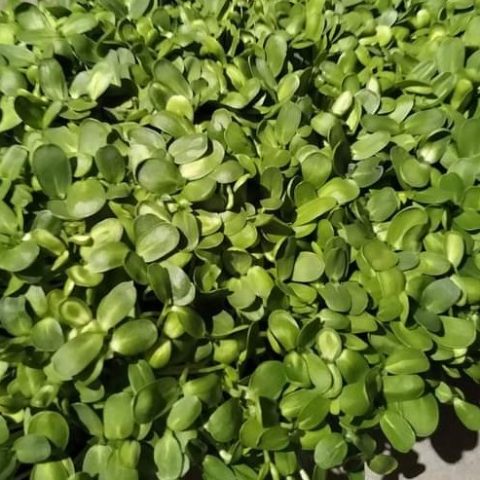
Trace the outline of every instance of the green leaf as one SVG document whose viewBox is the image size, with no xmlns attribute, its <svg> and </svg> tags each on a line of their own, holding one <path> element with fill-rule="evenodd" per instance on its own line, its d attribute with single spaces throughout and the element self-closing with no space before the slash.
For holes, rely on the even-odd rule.
<svg viewBox="0 0 480 480">
<path fill-rule="evenodd" d="M 423 352 L 410 348 L 404 348 L 402 349 L 398 349 L 389 355 L 385 363 L 385 370 L 393 374 L 412 374 L 424 372 L 428 370 L 430 365 L 428 359 Z"/>
<path fill-rule="evenodd" d="M 378 153 L 386 147 L 390 141 L 391 136 L 389 132 L 384 131 L 381 131 L 370 134 L 367 134 L 363 136 L 353 144 L 351 148 L 354 160 L 363 160 L 372 157 Z"/>
<path fill-rule="evenodd" d="M 312 252 L 300 252 L 295 262 L 292 277 L 292 281 L 299 282 L 309 283 L 319 279 L 324 272 L 325 266 L 323 259 L 318 255 Z"/>
<path fill-rule="evenodd" d="M 98 333 L 81 333 L 63 345 L 56 351 L 52 357 L 52 365 L 55 371 L 62 379 L 69 380 L 84 370 L 89 364 L 93 362 L 100 352 L 103 346 L 103 335 Z"/>
<path fill-rule="evenodd" d="M 174 317 L 174 322 L 181 325 L 186 333 L 192 337 L 200 339 L 204 337 L 206 332 L 205 324 L 201 316 L 191 308 L 187 307 L 179 306 L 173 306 L 170 311 L 168 315 L 168 319 Z"/>
<path fill-rule="evenodd" d="M 156 326 L 151 320 L 145 319 L 139 319 L 137 320 L 131 320 L 124 323 L 114 330 L 110 345 L 112 350 L 117 353 L 124 356 L 132 356 L 137 355 L 146 351 L 156 342 L 158 335 L 158 331 Z"/>
<path fill-rule="evenodd" d="M 285 40 L 284 36 L 279 33 L 275 33 L 269 36 L 265 45 L 265 52 L 268 65 L 274 77 L 277 77 L 281 71 L 286 57 L 287 51 L 287 43 Z"/>
<path fill-rule="evenodd" d="M 344 349 L 336 360 L 336 364 L 345 380 L 350 383 L 352 383 L 362 379 L 368 371 L 368 365 L 366 361 L 361 354 L 353 350 L 348 349 Z"/>
<path fill-rule="evenodd" d="M 80 421 L 87 430 L 89 434 L 98 437 L 103 437 L 103 426 L 102 422 L 98 416 L 92 408 L 85 404 L 80 403 L 71 404 L 76 413 Z M 88 451 L 87 454 L 88 457 Z"/>
<path fill-rule="evenodd" d="M 398 258 L 382 241 L 375 239 L 367 242 L 363 245 L 362 251 L 365 258 L 372 268 L 377 271 L 384 271 L 392 268 L 398 263 Z"/>
<path fill-rule="evenodd" d="M 323 30 L 324 20 L 324 10 L 325 0 L 308 0 L 306 4 L 305 11 L 305 37 L 312 40 L 317 43 Z"/>
<path fill-rule="evenodd" d="M 32 241 L 24 241 L 12 248 L 4 248 L 0 247 L 0 270 L 4 270 L 8 272 L 19 272 L 29 267 L 37 258 L 40 252 L 38 245 Z"/>
<path fill-rule="evenodd" d="M 24 96 L 17 96 L 14 101 L 14 110 L 16 115 L 12 115 L 8 120 L 4 126 L 5 130 L 12 128 L 18 124 L 15 118 L 20 118 L 25 124 L 35 129 L 43 129 L 46 113 L 46 103 L 37 97 L 25 94 Z"/>
<path fill-rule="evenodd" d="M 332 375 L 326 364 L 319 356 L 310 353 L 305 355 L 305 359 L 307 363 L 308 371 L 311 381 L 316 388 L 318 389 L 319 393 L 323 393 L 328 390 L 331 386 L 333 382 Z"/>
<path fill-rule="evenodd" d="M 463 36 L 463 40 L 467 46 L 472 47 L 480 47 L 480 37 L 479 33 L 480 21 L 480 16 L 473 16 L 470 20 L 465 31 Z"/>
<path fill-rule="evenodd" d="M 28 434 L 36 434 L 45 436 L 53 445 L 63 450 L 66 448 L 69 440 L 69 425 L 63 416 L 56 412 L 43 411 L 36 414 L 32 417 L 28 425 Z"/>
<path fill-rule="evenodd" d="M 480 430 L 480 407 L 456 397 L 453 402 L 454 409 L 457 416 L 465 427 L 470 430 L 475 431 Z"/>
<path fill-rule="evenodd" d="M 306 409 L 308 404 L 316 398 L 316 394 L 314 390 L 300 389 L 293 392 L 287 393 L 281 400 L 279 405 L 281 413 L 285 418 L 290 419 L 295 418 L 299 416 L 303 409 Z"/>
<path fill-rule="evenodd" d="M 182 177 L 190 181 L 202 179 L 213 172 L 220 165 L 223 160 L 225 153 L 223 145 L 216 141 L 212 141 L 212 150 L 210 154 L 195 161 L 180 165 L 179 170 Z"/>
<path fill-rule="evenodd" d="M 265 361 L 255 370 L 250 379 L 249 388 L 259 396 L 262 396 L 267 398 L 276 399 L 281 393 L 286 383 L 286 379 L 284 367 L 282 363 L 277 361 Z"/>
<path fill-rule="evenodd" d="M 253 417 L 249 417 L 243 424 L 240 430 L 239 437 L 240 441 L 242 445 L 248 448 L 255 448 L 259 445 L 260 438 L 264 430 L 260 422 L 257 418 Z"/>
<path fill-rule="evenodd" d="M 440 44 L 436 51 L 436 62 L 440 72 L 447 72 L 456 73 L 464 67 L 465 57 L 465 47 L 461 39 L 457 38 L 444 38 Z"/>
<path fill-rule="evenodd" d="M 39 81 L 41 88 L 46 96 L 53 100 L 64 100 L 67 96 L 67 87 L 64 73 L 60 64 L 54 59 L 47 59 L 40 62 L 38 69 Z"/>
<path fill-rule="evenodd" d="M 138 391 L 135 396 L 133 402 L 133 411 L 135 419 L 138 423 L 144 424 L 152 421 L 164 410 L 166 406 L 173 402 L 177 396 L 177 381 L 171 377 L 166 377 L 147 384 Z"/>
<path fill-rule="evenodd" d="M 429 222 L 429 218 L 424 209 L 416 207 L 408 207 L 396 214 L 392 220 L 388 228 L 386 240 L 391 245 L 397 250 L 418 250 L 419 246 L 419 242 Z"/>
<path fill-rule="evenodd" d="M 104 206 L 106 199 L 105 192 L 100 182 L 93 178 L 75 182 L 68 188 L 66 202 L 66 209 L 71 216 L 77 219 L 81 219 L 89 217 L 97 213 Z"/>
<path fill-rule="evenodd" d="M 348 415 L 357 416 L 362 416 L 367 413 L 371 406 L 370 399 L 367 391 L 367 387 L 364 381 L 352 383 L 344 386 L 342 391 L 338 399 L 341 410 Z"/>
<path fill-rule="evenodd" d="M 298 208 L 297 212 L 297 216 L 295 222 L 295 226 L 300 226 L 305 224 L 311 222 L 321 216 L 333 209 L 337 203 L 335 199 L 330 197 L 321 197 L 307 202 L 303 204 Z"/>
<path fill-rule="evenodd" d="M 107 137 L 110 131 L 109 125 L 90 118 L 88 118 L 82 122 L 78 134 L 78 150 L 83 153 L 94 156 L 96 155 L 97 151 L 107 144 Z"/>
<path fill-rule="evenodd" d="M 295 452 L 292 451 L 288 452 L 275 452 L 274 457 L 275 466 L 276 466 L 280 474 L 285 476 L 293 474 L 297 470 L 298 466 L 297 456 Z"/>
<path fill-rule="evenodd" d="M 315 447 L 314 458 L 316 464 L 323 469 L 329 469 L 342 464 L 347 454 L 348 448 L 346 441 L 340 433 L 332 433 L 328 434 L 324 434 Z"/>
<path fill-rule="evenodd" d="M 218 376 L 214 374 L 209 374 L 202 377 L 188 381 L 183 386 L 183 392 L 185 396 L 195 396 L 197 397 L 208 405 L 215 405 L 219 403 L 221 397 L 221 393 Z"/>
<path fill-rule="evenodd" d="M 348 203 L 356 199 L 360 195 L 360 190 L 357 184 L 353 180 L 340 178 L 337 177 L 332 179 L 325 184 L 319 189 L 318 193 L 320 197 L 329 197 L 333 198 L 341 205 Z"/>
<path fill-rule="evenodd" d="M 0 445 L 4 444 L 8 441 L 10 434 L 7 422 L 3 416 L 1 416 L 0 419 Z"/>
<path fill-rule="evenodd" d="M 122 266 L 125 258 L 128 252 L 128 247 L 124 244 L 120 242 L 109 242 L 93 247 L 88 257 L 88 269 L 95 273 L 102 273 Z"/>
<path fill-rule="evenodd" d="M 118 183 L 122 181 L 125 175 L 126 165 L 125 159 L 114 145 L 105 145 L 97 150 L 95 154 L 95 163 L 102 176 L 110 183 Z"/>
<path fill-rule="evenodd" d="M 342 342 L 339 334 L 334 330 L 327 327 L 322 329 L 319 333 L 317 337 L 316 342 L 317 348 L 322 358 L 328 362 L 332 362 L 336 360 L 339 356 L 342 350 Z"/>
<path fill-rule="evenodd" d="M 420 135 L 427 134 L 442 127 L 446 119 L 445 114 L 439 109 L 432 109 L 416 112 L 407 118 L 404 123 L 404 129 L 409 133 L 416 135 Z"/>
<path fill-rule="evenodd" d="M 177 401 L 172 407 L 167 418 L 167 426 L 174 431 L 180 431 L 188 429 L 196 420 L 200 414 L 202 409 L 201 403 L 196 396 L 185 396 Z"/>
<path fill-rule="evenodd" d="M 130 17 L 133 19 L 138 19 L 142 17 L 147 10 L 150 4 L 149 0 L 145 0 L 135 1 L 129 0 L 125 3 L 127 3 Z"/>
<path fill-rule="evenodd" d="M 203 470 L 202 477 L 205 480 L 236 480 L 236 477 L 230 468 L 218 458 L 211 455 L 207 455 L 204 459 L 202 465 Z"/>
<path fill-rule="evenodd" d="M 15 452 L 18 459 L 21 463 L 32 464 L 41 462 L 49 458 L 51 451 L 51 447 L 46 437 L 38 434 L 30 434 L 21 437 L 16 440 L 13 446 Z"/>
<path fill-rule="evenodd" d="M 37 179 L 43 191 L 51 198 L 64 198 L 72 181 L 72 173 L 70 163 L 62 149 L 55 145 L 42 145 L 33 153 L 32 166 L 33 172 Z"/>
<path fill-rule="evenodd" d="M 326 181 L 330 175 L 332 170 L 332 162 L 327 156 L 320 153 L 316 153 L 314 152 L 306 157 L 301 164 L 301 168 L 303 179 L 317 188 L 321 187 Z"/>
<path fill-rule="evenodd" d="M 431 283 L 423 290 L 420 301 L 423 306 L 428 310 L 434 313 L 439 314 L 444 312 L 454 305 L 459 300 L 461 293 L 461 291 L 455 283 L 447 277 L 442 279 L 436 280 Z"/>
<path fill-rule="evenodd" d="M 107 62 L 98 62 L 93 68 L 90 73 L 89 78 L 88 84 L 86 90 L 92 100 L 96 100 L 103 95 L 114 81 L 113 72 Z"/>
<path fill-rule="evenodd" d="M 156 80 L 162 84 L 165 88 L 168 91 L 172 94 L 182 95 L 188 98 L 192 98 L 192 91 L 190 86 L 181 73 L 172 63 L 165 59 L 161 59 L 156 62 L 153 68 L 153 72 Z"/>
<path fill-rule="evenodd" d="M 382 475 L 387 475 L 391 473 L 397 469 L 398 463 L 396 459 L 390 456 L 382 454 L 378 454 L 371 459 L 368 464 L 369 468 L 375 473 Z"/>
<path fill-rule="evenodd" d="M 445 316 L 441 316 L 440 319 L 443 327 L 443 331 L 442 335 L 435 335 L 433 336 L 436 342 L 441 346 L 454 349 L 457 348 L 467 348 L 475 341 L 476 335 L 475 322 L 470 318 L 458 318 Z"/>
<path fill-rule="evenodd" d="M 177 229 L 172 225 L 163 221 L 151 214 L 147 214 L 139 217 L 135 220 L 134 227 L 136 243 L 136 252 L 147 262 L 151 262 L 166 256 L 177 246 L 180 240 L 180 236 Z"/>
<path fill-rule="evenodd" d="M 465 157 L 476 156 L 474 155 L 480 154 L 480 140 L 478 136 L 478 131 L 480 127 L 480 119 L 467 119 L 459 127 L 455 128 L 453 135 L 460 156 Z"/>
<path fill-rule="evenodd" d="M 14 145 L 6 149 L 0 162 L 0 176 L 13 180 L 19 177 L 21 173 L 26 162 L 28 153 L 26 149 L 18 145 Z"/>
<path fill-rule="evenodd" d="M 203 154 L 207 151 L 208 145 L 208 137 L 204 134 L 194 134 L 183 136 L 172 142 L 167 150 L 173 158 L 176 164 L 182 164 L 191 162 L 196 160 L 203 156 Z"/>
<path fill-rule="evenodd" d="M 92 317 L 92 313 L 89 307 L 82 301 L 78 299 L 74 298 L 68 298 L 61 303 L 59 307 L 59 313 L 62 321 L 68 325 L 75 327 L 80 327 L 85 325 L 91 321 Z"/>
<path fill-rule="evenodd" d="M 380 419 L 380 426 L 382 431 L 394 449 L 398 450 L 399 452 L 406 453 L 411 450 L 415 442 L 415 433 L 405 419 L 398 413 L 392 410 L 386 410 Z"/>
<path fill-rule="evenodd" d="M 31 64 L 35 63 L 35 56 L 32 51 L 25 46 L 16 45 L 0 44 L 0 55 L 8 60 L 9 64 L 13 67 L 27 67 Z"/>
<path fill-rule="evenodd" d="M 189 121 L 179 115 L 175 113 L 166 111 L 161 111 L 154 115 L 151 120 L 151 125 L 176 138 L 182 137 L 184 135 L 193 134 L 193 129 Z"/>
<path fill-rule="evenodd" d="M 182 306 L 187 305 L 192 302 L 195 296 L 195 289 L 193 284 L 185 272 L 180 268 L 170 263 L 165 263 L 165 267 L 168 272 L 171 291 L 172 299 L 174 305 Z"/>
<path fill-rule="evenodd" d="M 317 395 L 307 403 L 301 409 L 298 415 L 298 427 L 303 430 L 311 430 L 317 428 L 326 418 L 330 410 L 330 401 Z"/>
<path fill-rule="evenodd" d="M 301 110 L 295 103 L 287 102 L 281 107 L 276 123 L 276 135 L 278 140 L 282 145 L 286 145 L 291 141 L 299 126 L 301 119 Z"/>
<path fill-rule="evenodd" d="M 387 376 L 383 377 L 383 392 L 387 401 L 402 401 L 415 399 L 419 397 L 423 394 L 425 386 L 424 382 L 420 376 L 416 375 L 397 375 L 395 376 Z"/>
<path fill-rule="evenodd" d="M 282 310 L 275 310 L 270 315 L 268 319 L 269 330 L 275 338 L 287 351 L 292 350 L 295 348 L 299 332 L 299 328 L 295 320 L 289 313 Z"/>
<path fill-rule="evenodd" d="M 13 235 L 16 231 L 18 227 L 17 219 L 14 213 L 4 202 L 0 202 L 0 233 L 9 235 Z"/>
<path fill-rule="evenodd" d="M 109 396 L 105 403 L 103 411 L 103 420 L 105 437 L 110 440 L 119 440 L 128 438 L 133 433 L 135 425 L 133 416 L 132 401 L 132 395 L 126 392 L 114 394 Z"/>
<path fill-rule="evenodd" d="M 289 431 L 281 426 L 274 426 L 267 429 L 260 435 L 259 444 L 259 448 L 264 450 L 275 451 L 283 450 L 288 447 L 289 443 Z"/>
<path fill-rule="evenodd" d="M 60 323 L 53 318 L 45 318 L 36 323 L 33 327 L 31 332 L 32 338 L 32 342 L 37 349 L 41 351 L 45 351 L 54 352 L 59 349 L 64 342 L 64 335 Z"/>
<path fill-rule="evenodd" d="M 439 423 L 439 409 L 437 400 L 432 394 L 428 394 L 419 398 L 406 401 L 404 401 L 400 404 L 401 412 L 404 417 L 414 429 L 416 436 L 421 437 L 427 437 L 433 434 L 437 428 Z"/>
<path fill-rule="evenodd" d="M 151 159 L 143 163 L 138 173 L 138 181 L 147 191 L 159 194 L 172 194 L 183 184 L 183 180 L 177 167 L 171 162 L 167 160 L 157 159 Z"/>
<path fill-rule="evenodd" d="M 90 31 L 97 25 L 97 21 L 94 15 L 90 13 L 74 13 L 68 17 L 65 23 L 64 22 L 61 28 L 63 35 L 67 36 L 84 33 Z"/>
<path fill-rule="evenodd" d="M 29 335 L 32 325 L 32 320 L 29 314 L 27 313 L 26 308 L 25 298 L 21 297 L 5 297 L 0 300 L 0 318 L 3 328 L 10 334 L 16 336 Z"/>
<path fill-rule="evenodd" d="M 32 480 L 41 480 L 44 478 L 48 478 L 54 480 L 67 480 L 73 475 L 74 469 L 73 465 L 70 459 L 68 458 L 64 460 L 59 460 L 51 462 L 40 463 L 35 465 L 32 470 Z"/>
<path fill-rule="evenodd" d="M 115 286 L 99 303 L 97 311 L 97 319 L 101 327 L 106 331 L 114 327 L 126 317 L 130 314 L 136 303 L 137 295 L 133 282 L 122 282 Z"/>
<path fill-rule="evenodd" d="M 180 477 L 182 473 L 184 460 L 181 447 L 178 441 L 170 430 L 166 430 L 164 434 L 157 442 L 154 449 L 154 455 L 155 463 L 157 467 L 159 476 L 163 479 L 168 480 L 174 480 Z"/>
<path fill-rule="evenodd" d="M 214 439 L 219 442 L 225 443 L 237 438 L 242 420 L 242 412 L 240 404 L 237 399 L 232 398 L 221 405 L 214 411 L 210 417 L 206 426 L 207 430 Z"/>
</svg>

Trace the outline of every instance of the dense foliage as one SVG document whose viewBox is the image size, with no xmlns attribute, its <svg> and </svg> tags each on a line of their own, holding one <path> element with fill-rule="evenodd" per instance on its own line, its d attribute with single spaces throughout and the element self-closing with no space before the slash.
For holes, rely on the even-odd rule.
<svg viewBox="0 0 480 480">
<path fill-rule="evenodd" d="M 0 480 L 30 478 L 34 480 L 173 480 L 198 471 L 207 480 L 322 479 L 327 470 L 341 466 L 353 480 L 361 478 L 364 462 L 379 474 L 394 470 L 397 462 L 385 450 L 385 441 L 396 451 L 409 452 L 417 438 L 432 435 L 439 421 L 439 403 L 450 405 L 467 428 L 480 430 L 480 409 L 460 387 L 480 380 L 478 307 L 480 299 L 480 117 L 480 3 L 472 0 L 39 0 L 38 6 L 10 0 L 0 13 Z"/>
</svg>

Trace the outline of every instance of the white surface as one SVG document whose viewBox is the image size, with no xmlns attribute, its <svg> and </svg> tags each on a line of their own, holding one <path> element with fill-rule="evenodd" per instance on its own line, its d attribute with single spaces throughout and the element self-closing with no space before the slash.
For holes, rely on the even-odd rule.
<svg viewBox="0 0 480 480">
<path fill-rule="evenodd" d="M 382 480 L 405 480 L 409 479 L 422 480 L 480 480 L 480 443 L 478 433 L 466 430 L 449 407 L 443 407 L 441 411 L 441 417 L 440 427 L 431 438 L 419 442 L 416 446 L 414 451 L 405 455 L 396 455 L 400 464 L 400 470 Z M 380 476 L 367 472 L 365 480 L 381 480 Z M 477 390 L 475 396 L 479 395 Z"/>
<path fill-rule="evenodd" d="M 465 451 L 460 454 L 460 458 L 454 463 L 449 463 L 440 456 L 432 446 L 430 440 L 425 440 L 418 444 L 413 455 L 408 460 L 409 465 L 403 468 L 405 469 L 404 473 L 398 473 L 388 476 L 386 480 L 405 480 L 409 479 L 422 480 L 476 480 L 480 479 L 480 449 L 478 446 L 470 450 Z M 382 477 L 371 472 L 366 472 L 365 480 L 382 480 Z M 446 446 L 450 443 L 448 439 L 445 439 Z"/>
</svg>

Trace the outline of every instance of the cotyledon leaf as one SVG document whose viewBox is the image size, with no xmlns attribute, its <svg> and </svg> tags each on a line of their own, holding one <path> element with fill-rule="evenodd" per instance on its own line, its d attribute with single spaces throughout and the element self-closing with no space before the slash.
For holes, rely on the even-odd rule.
<svg viewBox="0 0 480 480">
<path fill-rule="evenodd" d="M 0 247 L 0 269 L 10 272 L 19 272 L 27 268 L 35 261 L 41 251 L 35 242 L 29 240 L 20 243 L 12 248 L 4 248 Z"/>
<path fill-rule="evenodd" d="M 338 433 L 331 433 L 321 437 L 316 446 L 314 455 L 315 463 L 324 469 L 328 469 L 340 465 L 343 461 L 347 454 L 348 447 L 346 442 L 342 435 Z"/>
<path fill-rule="evenodd" d="M 387 146 L 390 141 L 391 137 L 390 133 L 384 131 L 381 131 L 370 134 L 367 134 L 362 137 L 353 144 L 352 147 L 353 160 L 361 160 L 369 158 L 373 156 L 381 151 Z"/>
<path fill-rule="evenodd" d="M 100 182 L 93 178 L 75 182 L 68 189 L 65 203 L 68 213 L 73 217 L 77 219 L 81 219 L 92 216 L 102 208 L 106 200 L 105 192 Z"/>
<path fill-rule="evenodd" d="M 164 434 L 157 442 L 154 449 L 154 457 L 158 470 L 160 476 L 166 480 L 175 480 L 181 476 L 184 460 L 181 445 L 170 430 L 166 430 Z"/>
<path fill-rule="evenodd" d="M 169 147 L 168 151 L 173 157 L 176 164 L 182 164 L 191 162 L 201 157 L 206 151 L 208 147 L 208 139 L 206 135 L 202 134 L 194 134 L 192 135 L 186 135 L 174 141 Z"/>
<path fill-rule="evenodd" d="M 404 418 L 398 413 L 392 410 L 386 410 L 380 420 L 380 426 L 383 433 L 395 449 L 401 452 L 408 452 L 413 447 L 415 440 L 415 434 L 413 430 Z"/>
<path fill-rule="evenodd" d="M 182 177 L 188 180 L 197 180 L 206 176 L 210 173 L 222 162 L 224 155 L 224 149 L 220 143 L 216 141 L 213 141 L 213 149 L 212 153 L 203 158 L 187 163 L 181 164 L 179 170 Z"/>
<path fill-rule="evenodd" d="M 180 94 L 188 98 L 192 97 L 192 91 L 190 86 L 181 73 L 172 63 L 165 59 L 162 59 L 157 61 L 153 68 L 153 72 L 156 79 L 160 82 L 165 85 L 165 87 L 173 91 L 173 93 Z"/>
<path fill-rule="evenodd" d="M 433 394 L 428 394 L 419 398 L 401 402 L 400 406 L 402 414 L 410 424 L 414 430 L 416 435 L 420 437 L 425 437 L 429 436 L 437 429 L 439 421 L 439 409 L 437 401 Z"/>
<path fill-rule="evenodd" d="M 99 333 L 82 333 L 60 347 L 55 353 L 52 358 L 52 366 L 61 378 L 68 380 L 83 371 L 97 356 L 100 352 L 103 346 L 103 335 Z"/>
<path fill-rule="evenodd" d="M 294 225 L 299 226 L 303 225 L 310 222 L 323 215 L 331 210 L 337 205 L 337 201 L 331 197 L 320 197 L 309 201 L 303 204 L 298 208 L 297 213 L 296 219 Z"/>
<path fill-rule="evenodd" d="M 169 254 L 178 244 L 180 240 L 180 236 L 177 229 L 172 225 L 161 220 L 152 214 L 147 214 L 138 217 L 134 224 L 134 229 L 136 240 L 136 252 L 147 262 L 151 262 L 159 259 Z"/>
<path fill-rule="evenodd" d="M 105 330 L 112 328 L 126 317 L 132 310 L 135 305 L 137 297 L 137 293 L 135 288 L 133 282 L 122 282 L 115 286 L 100 302 L 97 309 L 97 319 L 101 327 Z"/>
<path fill-rule="evenodd" d="M 387 235 L 387 241 L 396 249 L 410 249 L 417 250 L 419 243 L 419 239 L 427 227 L 429 222 L 428 216 L 424 209 L 412 206 L 402 210 L 394 216 L 388 228 Z"/>
<path fill-rule="evenodd" d="M 286 57 L 287 51 L 287 43 L 283 35 L 279 33 L 275 33 L 268 37 L 265 47 L 265 50 L 267 62 L 272 73 L 276 78 L 279 74 L 282 69 Z"/>
<path fill-rule="evenodd" d="M 400 348 L 390 354 L 387 358 L 385 364 L 385 368 L 389 373 L 396 374 L 407 374 L 420 373 L 429 369 L 429 360 L 423 352 L 410 348 Z"/>
<path fill-rule="evenodd" d="M 350 202 L 357 198 L 360 192 L 358 185 L 352 180 L 348 179 L 337 178 L 333 178 L 321 187 L 318 192 L 320 197 L 330 197 L 335 199 L 338 203 L 340 205 Z"/>
<path fill-rule="evenodd" d="M 425 308 L 430 311 L 437 314 L 445 312 L 457 302 L 461 295 L 461 291 L 457 285 L 453 281 L 448 278 L 441 278 L 443 279 L 436 280 L 429 284 L 422 293 L 420 301 Z"/>
<path fill-rule="evenodd" d="M 72 174 L 70 162 L 61 148 L 55 145 L 42 145 L 34 153 L 32 160 L 32 169 L 41 186 L 43 191 L 51 198 L 64 198 L 72 181 Z"/>
</svg>

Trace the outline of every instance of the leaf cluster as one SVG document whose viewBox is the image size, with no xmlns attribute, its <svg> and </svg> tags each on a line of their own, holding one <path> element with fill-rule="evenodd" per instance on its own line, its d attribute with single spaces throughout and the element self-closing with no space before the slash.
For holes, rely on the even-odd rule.
<svg viewBox="0 0 480 480">
<path fill-rule="evenodd" d="M 205 480 L 323 479 L 329 469 L 341 467 L 352 480 L 361 479 L 364 464 L 383 475 L 396 469 L 395 451 L 408 452 L 418 438 L 431 436 L 439 422 L 439 403 L 451 406 L 467 429 L 480 430 L 480 408 L 461 388 L 480 381 L 479 305 L 480 299 L 480 20 L 478 0 L 400 0 L 39 0 L 36 4 L 9 0 L 0 15 L 0 479 L 63 480 L 175 480 L 199 471 Z M 387 456 L 385 441 L 394 449 Z"/>
</svg>

